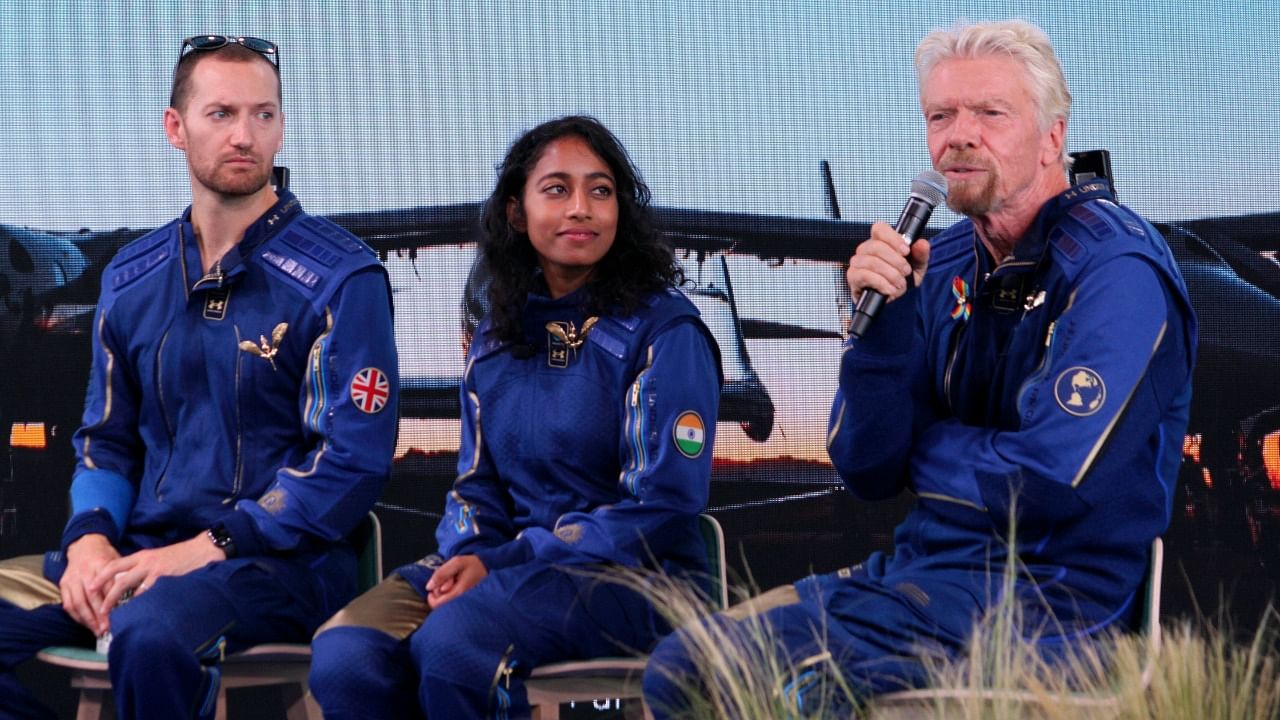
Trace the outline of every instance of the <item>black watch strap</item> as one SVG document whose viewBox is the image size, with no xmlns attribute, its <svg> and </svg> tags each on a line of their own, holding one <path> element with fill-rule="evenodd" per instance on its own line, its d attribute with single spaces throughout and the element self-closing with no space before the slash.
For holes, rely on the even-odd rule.
<svg viewBox="0 0 1280 720">
<path fill-rule="evenodd" d="M 228 530 L 223 524 L 220 523 L 215 525 L 206 531 L 206 535 L 215 546 L 223 550 L 228 559 L 235 557 L 236 551 L 234 542 Z"/>
</svg>

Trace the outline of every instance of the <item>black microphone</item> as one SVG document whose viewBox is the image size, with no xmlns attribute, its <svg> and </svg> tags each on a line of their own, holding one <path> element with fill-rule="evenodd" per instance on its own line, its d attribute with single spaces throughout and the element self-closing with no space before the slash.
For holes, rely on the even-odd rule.
<svg viewBox="0 0 1280 720">
<path fill-rule="evenodd" d="M 944 176 L 933 170 L 927 170 L 918 174 L 911 183 L 911 192 L 898 220 L 894 227 L 895 231 L 905 237 L 908 245 L 915 241 L 926 226 L 934 208 L 947 197 L 947 182 Z M 861 338 L 887 299 L 882 292 L 870 289 L 864 289 L 855 307 L 849 331 L 850 337 Z"/>
</svg>

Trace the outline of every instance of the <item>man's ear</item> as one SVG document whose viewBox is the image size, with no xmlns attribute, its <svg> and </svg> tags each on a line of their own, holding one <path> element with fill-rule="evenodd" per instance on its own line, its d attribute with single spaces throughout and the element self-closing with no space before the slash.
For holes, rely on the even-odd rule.
<svg viewBox="0 0 1280 720">
<path fill-rule="evenodd" d="M 1065 141 L 1066 127 L 1066 121 L 1058 117 L 1051 124 L 1049 130 L 1045 135 L 1045 139 L 1041 161 L 1046 166 L 1061 163 L 1063 145 Z"/>
<path fill-rule="evenodd" d="M 163 116 L 163 127 L 168 140 L 172 146 L 180 150 L 186 151 L 184 135 L 182 131 L 183 123 L 183 119 L 177 110 L 171 107 L 165 109 Z"/>
<path fill-rule="evenodd" d="M 513 197 L 508 199 L 506 209 L 508 223 L 517 231 L 523 233 L 527 232 L 527 225 L 520 202 Z"/>
</svg>

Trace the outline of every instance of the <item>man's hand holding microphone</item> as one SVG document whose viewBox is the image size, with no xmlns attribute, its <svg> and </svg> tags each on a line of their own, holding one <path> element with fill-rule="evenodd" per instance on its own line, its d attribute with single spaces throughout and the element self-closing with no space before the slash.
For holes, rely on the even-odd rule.
<svg viewBox="0 0 1280 720">
<path fill-rule="evenodd" d="M 911 193 L 895 226 L 891 227 L 886 222 L 876 222 L 872 227 L 870 237 L 858 246 L 846 272 L 846 279 L 856 304 L 849 332 L 851 337 L 860 338 L 885 302 L 900 298 L 912 285 L 921 283 L 927 268 L 930 249 L 928 241 L 920 238 L 934 208 L 947 197 L 947 181 L 940 173 L 930 170 L 918 174 L 911 184 Z"/>
</svg>

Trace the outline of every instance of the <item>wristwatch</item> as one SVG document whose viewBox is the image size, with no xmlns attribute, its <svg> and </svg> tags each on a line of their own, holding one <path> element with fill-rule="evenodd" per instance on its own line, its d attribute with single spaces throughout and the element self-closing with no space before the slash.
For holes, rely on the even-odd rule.
<svg viewBox="0 0 1280 720">
<path fill-rule="evenodd" d="M 220 523 L 215 525 L 206 531 L 206 535 L 215 546 L 223 550 L 228 559 L 235 557 L 236 553 L 235 544 L 227 528 Z"/>
</svg>

